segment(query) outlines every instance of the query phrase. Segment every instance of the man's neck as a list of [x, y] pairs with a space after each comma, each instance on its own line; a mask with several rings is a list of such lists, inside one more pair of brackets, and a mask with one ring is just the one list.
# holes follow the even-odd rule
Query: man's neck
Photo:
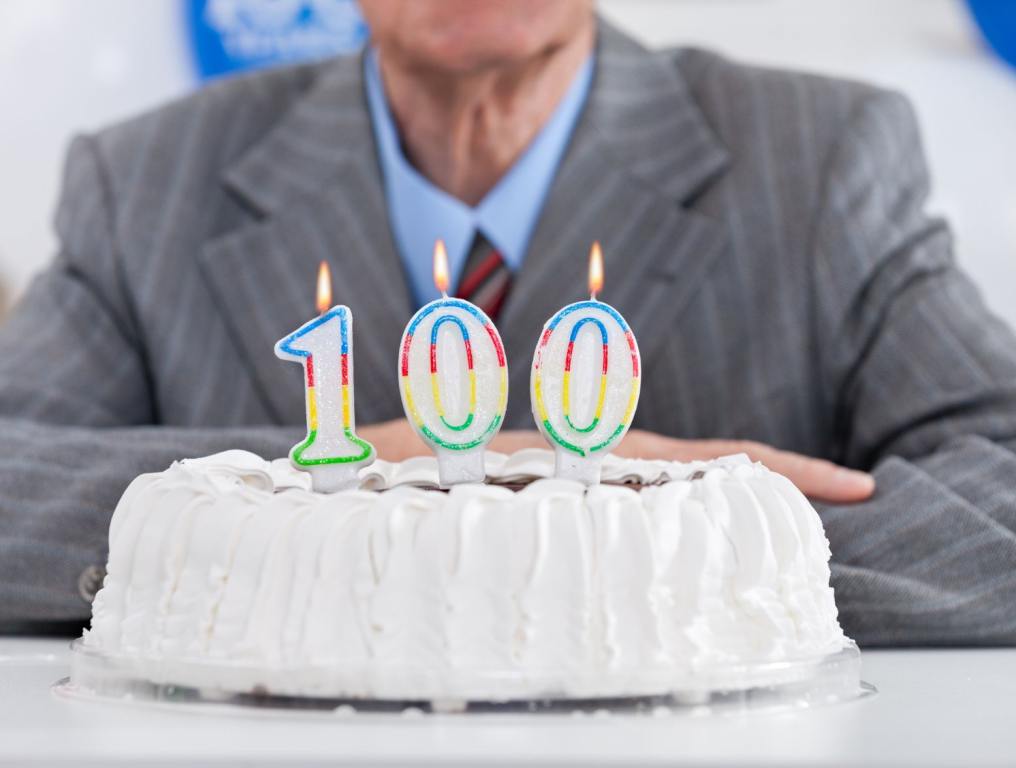
[[461, 73], [427, 70], [401, 60], [396, 52], [382, 50], [380, 58], [381, 70], [390, 106], [407, 156], [416, 169], [438, 187], [469, 205], [477, 205], [512, 165], [552, 115], [593, 46], [596, 26], [591, 21], [587, 30], [525, 62], [508, 67], [493, 67], [477, 72]]

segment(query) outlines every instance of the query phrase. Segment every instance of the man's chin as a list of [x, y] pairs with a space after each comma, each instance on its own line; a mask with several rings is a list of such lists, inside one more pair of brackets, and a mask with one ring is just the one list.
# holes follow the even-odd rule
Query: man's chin
[[507, 46], [503, 39], [495, 41], [482, 41], [472, 40], [451, 45], [437, 45], [425, 48], [418, 47], [406, 56], [414, 68], [452, 75], [463, 75], [493, 70], [510, 69], [524, 65], [540, 55], [544, 51], [538, 48], [530, 50], [516, 46]]

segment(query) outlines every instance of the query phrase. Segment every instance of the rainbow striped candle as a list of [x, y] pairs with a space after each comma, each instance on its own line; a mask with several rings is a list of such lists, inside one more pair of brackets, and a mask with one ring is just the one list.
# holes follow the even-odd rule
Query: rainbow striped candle
[[558, 311], [546, 324], [536, 347], [531, 372], [531, 402], [537, 426], [556, 451], [556, 476], [570, 478], [590, 485], [599, 483], [601, 460], [623, 437], [632, 422], [640, 391], [640, 358], [636, 339], [629, 325], [615, 308], [594, 298], [602, 283], [602, 256], [596, 243], [590, 261], [590, 300], [571, 304]]
[[276, 343], [275, 352], [280, 359], [302, 363], [305, 371], [305, 386], [307, 437], [290, 450], [290, 460], [296, 468], [310, 472], [314, 489], [325, 493], [357, 486], [357, 471], [375, 460], [374, 446], [355, 435], [353, 373], [352, 314], [348, 307], [340, 305], [333, 307]]
[[[440, 481], [443, 486], [466, 482], [482, 482], [485, 477], [483, 460], [484, 448], [500, 429], [507, 404], [508, 377], [504, 348], [496, 327], [481, 309], [472, 303], [445, 296], [421, 308], [409, 322], [402, 337], [399, 356], [400, 392], [407, 417], [417, 432], [434, 451], [438, 461]], [[435, 249], [435, 281], [442, 293], [447, 287], [447, 263], [440, 240]]]

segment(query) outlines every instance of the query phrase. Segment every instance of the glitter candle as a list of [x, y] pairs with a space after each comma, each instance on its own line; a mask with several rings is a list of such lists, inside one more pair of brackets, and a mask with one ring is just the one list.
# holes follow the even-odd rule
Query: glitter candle
[[356, 487], [358, 469], [375, 461], [375, 448], [355, 434], [353, 371], [353, 317], [348, 307], [339, 305], [328, 308], [331, 301], [331, 285], [327, 265], [323, 261], [318, 278], [318, 309], [321, 314], [275, 344], [275, 353], [280, 359], [303, 363], [305, 374], [306, 417], [308, 432], [306, 438], [291, 449], [290, 459], [295, 468], [310, 472], [314, 490], [326, 493]]
[[507, 404], [507, 368], [503, 344], [494, 324], [479, 307], [469, 302], [447, 297], [448, 271], [446, 254], [442, 241], [437, 241], [434, 252], [435, 283], [444, 296], [422, 307], [409, 322], [402, 337], [399, 355], [400, 388], [404, 409], [411, 424], [437, 456], [440, 482], [444, 486], [468, 482], [481, 482], [485, 479], [484, 448], [500, 429]]
[[623, 437], [630, 426], [640, 393], [640, 358], [635, 336], [617, 309], [595, 298], [603, 283], [602, 254], [598, 243], [594, 243], [590, 256], [589, 283], [590, 299], [568, 305], [557, 312], [546, 324], [536, 347], [531, 372], [531, 405], [539, 429], [555, 450], [556, 476], [574, 479], [591, 486], [599, 482], [602, 459]]

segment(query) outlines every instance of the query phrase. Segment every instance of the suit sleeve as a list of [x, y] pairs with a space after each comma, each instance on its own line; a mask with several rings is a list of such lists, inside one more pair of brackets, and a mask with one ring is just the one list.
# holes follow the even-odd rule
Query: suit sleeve
[[141, 335], [120, 273], [113, 208], [97, 154], [88, 139], [78, 139], [71, 148], [56, 223], [61, 249], [53, 264], [36, 280], [0, 330], [0, 623], [79, 619], [89, 615], [87, 593], [79, 584], [83, 574], [105, 563], [109, 517], [121, 493], [136, 474], [163, 469], [176, 459], [240, 447], [266, 455], [280, 455], [296, 437], [292, 429], [186, 429], [155, 426], [158, 420]]
[[904, 98], [880, 92], [860, 104], [828, 166], [825, 194], [815, 230], [815, 290], [823, 390], [835, 415], [833, 456], [848, 465], [874, 470], [878, 491], [867, 504], [820, 508], [833, 553], [833, 582], [844, 628], [863, 644], [1016, 644], [1016, 339], [1008, 327], [986, 309], [977, 290], [953, 262], [951, 237], [943, 223], [923, 213], [929, 184], [914, 115]]

